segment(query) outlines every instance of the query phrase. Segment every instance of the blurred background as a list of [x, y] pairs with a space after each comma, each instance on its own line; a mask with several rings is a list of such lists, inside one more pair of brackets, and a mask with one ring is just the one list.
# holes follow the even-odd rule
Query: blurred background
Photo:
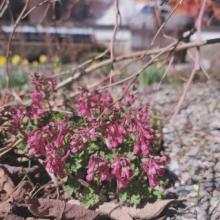
[[[58, 73], [67, 68], [69, 64], [79, 63], [93, 57], [109, 48], [115, 23], [115, 10], [114, 1], [110, 0], [62, 0], [56, 1], [34, 0], [30, 0], [26, 12], [17, 25], [10, 48], [10, 60], [11, 68], [16, 65], [16, 77], [20, 77], [24, 71], [30, 71], [29, 67], [39, 69], [42, 65], [53, 72]], [[162, 47], [176, 39], [180, 39], [186, 42], [196, 40], [194, 24], [200, 8], [200, 0], [184, 0], [182, 4], [177, 7], [173, 16], [167, 21], [165, 26], [156, 39], [152, 42], [153, 38], [161, 24], [165, 21], [176, 5], [176, 0], [163, 1], [149, 0], [125, 0], [119, 1], [120, 17], [120, 28], [117, 34], [117, 39], [115, 47], [117, 55], [155, 47]], [[6, 57], [9, 38], [15, 28], [14, 23], [18, 18], [25, 4], [26, 0], [1, 0], [0, 5], [0, 75], [4, 75], [7, 56]], [[210, 39], [220, 37], [219, 27], [220, 21], [220, 0], [209, 0], [206, 9], [203, 21], [202, 39]], [[203, 61], [204, 65], [208, 68], [212, 66], [214, 61], [218, 66], [220, 53], [215, 45], [202, 49]], [[187, 56], [186, 51], [177, 54], [175, 58], [175, 63], [183, 63], [187, 62]], [[187, 31], [191, 32], [185, 37], [183, 37]], [[26, 80], [21, 77], [21, 84]]]

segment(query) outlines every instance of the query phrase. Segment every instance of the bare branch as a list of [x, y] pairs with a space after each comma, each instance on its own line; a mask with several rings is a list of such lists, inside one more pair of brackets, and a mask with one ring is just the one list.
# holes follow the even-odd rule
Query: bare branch
[[26, 11], [28, 7], [29, 1], [30, 3], [30, 0], [26, 0], [25, 4], [23, 8], [14, 25], [12, 33], [10, 35], [7, 47], [6, 59], [7, 57], [6, 70], [7, 75], [6, 82], [6, 86], [8, 89], [9, 83], [9, 65], [10, 49], [11, 45], [14, 34], [18, 25]]
[[9, 4], [9, 0], [3, 0], [0, 6], [0, 19], [2, 17], [7, 9]]
[[183, 102], [184, 102], [186, 95], [192, 82], [194, 77], [198, 70], [199, 54], [197, 50], [196, 54], [196, 58], [194, 64], [194, 66], [189, 78], [188, 79], [181, 96], [176, 107], [175, 108], [174, 114], [173, 115], [171, 119], [171, 123], [173, 123], [175, 121], [176, 117], [179, 112]]
[[120, 20], [120, 15], [119, 4], [119, 0], [115, 0], [115, 22], [112, 38], [110, 48], [111, 58], [112, 62], [114, 61], [115, 53], [115, 44], [118, 28], [119, 30]]
[[155, 35], [152, 40], [151, 45], [152, 46], [155, 42], [155, 41], [159, 35], [160, 33], [163, 29], [169, 20], [175, 13], [176, 9], [178, 8], [181, 3], [182, 5], [182, 1], [184, 0], [179, 0], [175, 6], [171, 11], [164, 22], [163, 22], [157, 31]]
[[[208, 41], [205, 40], [200, 42], [196, 42], [184, 43], [180, 44], [177, 47], [173, 46], [167, 49], [167, 47], [158, 49], [147, 50], [136, 52], [131, 53], [127, 55], [115, 57], [114, 63], [115, 62], [122, 62], [120, 61], [135, 59], [139, 57], [144, 57], [154, 55], [163, 52], [166, 54], [172, 52], [175, 48], [175, 51], [180, 51], [192, 48], [199, 47], [211, 44], [220, 43], [220, 38], [215, 38], [217, 39], [207, 40]], [[85, 69], [84, 73], [88, 74], [89, 73], [93, 72], [99, 69], [112, 64], [112, 60], [111, 59], [107, 59], [97, 63], [94, 67], [94, 65], [89, 67]], [[79, 79], [82, 75], [78, 70], [74, 75], [66, 79], [58, 84], [57, 89], [59, 89], [67, 85], [75, 80]]]
[[[26, 17], [33, 11], [39, 7], [45, 4], [46, 3], [51, 2], [51, 0], [45, 0], [41, 2], [40, 2], [27, 11], [22, 17], [23, 20], [25, 17]], [[55, 0], [53, 1], [58, 1], [56, 0]]]
[[[196, 54], [195, 55], [194, 66], [189, 78], [185, 86], [182, 94], [175, 109], [174, 113], [171, 119], [171, 123], [173, 123], [176, 117], [179, 112], [183, 102], [184, 102], [187, 92], [189, 89], [195, 75], [200, 68], [200, 55], [199, 50], [200, 46], [197, 46]], [[203, 0], [198, 17], [196, 23], [197, 32], [198, 36], [198, 42], [202, 42], [201, 35], [202, 19], [204, 14], [207, 1], [208, 0]]]

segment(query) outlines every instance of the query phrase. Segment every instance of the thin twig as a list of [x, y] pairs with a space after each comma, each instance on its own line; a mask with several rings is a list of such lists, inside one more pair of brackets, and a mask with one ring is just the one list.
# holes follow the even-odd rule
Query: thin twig
[[115, 44], [118, 28], [119, 30], [120, 20], [120, 15], [119, 4], [119, 0], [115, 0], [115, 4], [114, 2], [115, 8], [115, 23], [112, 37], [111, 41], [110, 50], [112, 63], [114, 62], [115, 54]]
[[[200, 68], [202, 71], [204, 75], [207, 79], [208, 81], [210, 78], [210, 77], [208, 73], [201, 63], [199, 63], [200, 67]], [[188, 53], [188, 54], [191, 59], [193, 59], [193, 56], [189, 50]]]
[[[167, 49], [167, 47], [163, 48], [155, 49], [141, 51], [130, 53], [131, 54], [115, 57], [114, 63], [115, 62], [122, 62], [120, 61], [135, 59], [139, 57], [144, 57], [153, 55], [157, 54], [161, 52], [164, 52], [164, 54], [168, 53], [172, 51], [173, 51], [174, 47]], [[212, 44], [219, 43], [220, 43], [220, 38], [215, 38], [217, 39], [205, 40], [200, 42], [196, 42], [184, 43], [181, 44], [175, 48], [175, 51], [180, 51], [196, 47], [199, 47]], [[112, 64], [112, 60], [111, 59], [107, 59], [100, 62], [85, 69], [84, 73], [88, 74], [89, 73], [93, 72], [99, 69]], [[62, 81], [58, 84], [57, 89], [59, 89], [67, 85], [75, 80], [79, 79], [82, 75], [82, 73], [78, 71], [79, 72], [76, 72], [74, 76], [71, 76], [66, 79]]]
[[151, 47], [155, 42], [155, 41], [165, 26], [169, 20], [174, 14], [175, 13], [177, 8], [178, 8], [181, 3], [182, 5], [182, 1], [184, 0], [179, 0], [175, 6], [168, 15], [166, 19], [161, 25], [157, 31], [151, 42]]
[[7, 9], [9, 4], [9, 0], [3, 0], [3, 1], [0, 6], [0, 19], [2, 17]]
[[[51, 0], [45, 0], [41, 2], [40, 2], [28, 10], [22, 17], [23, 20], [25, 17], [26, 17], [33, 11], [39, 7], [45, 4], [46, 3], [51, 2]], [[54, 0], [55, 3], [57, 0]]]
[[174, 61], [174, 57], [173, 55], [170, 59], [168, 64], [163, 75], [160, 80], [158, 87], [158, 91], [160, 87], [162, 83], [162, 82], [166, 77], [169, 72]]
[[60, 77], [65, 75], [69, 75], [72, 74], [72, 75], [78, 71], [80, 69], [84, 69], [88, 66], [93, 64], [92, 63], [97, 61], [101, 59], [109, 53], [109, 49], [106, 50], [100, 54], [95, 57], [88, 60], [87, 60], [79, 65], [76, 65], [78, 66], [72, 68], [71, 70], [67, 70], [58, 74], [57, 74], [53, 77]]
[[151, 65], [158, 61], [158, 58], [168, 51], [169, 49], [169, 48], [173, 47], [173, 44], [169, 45], [166, 49], [168, 50], [163, 50], [152, 58], [151, 59], [151, 60], [146, 63], [141, 69], [129, 76], [110, 85], [109, 85], [99, 88], [99, 90], [108, 88], [114, 86], [121, 84], [134, 78], [136, 78], [147, 68]]
[[183, 102], [185, 99], [187, 93], [192, 82], [194, 77], [197, 72], [198, 68], [198, 60], [199, 62], [198, 52], [196, 52], [196, 57], [193, 69], [191, 73], [189, 78], [188, 79], [181, 96], [176, 107], [175, 108], [174, 114], [173, 115], [171, 119], [171, 123], [173, 123], [175, 121], [176, 117], [179, 112]]
[[198, 17], [196, 21], [196, 26], [198, 39], [199, 41], [203, 40], [201, 38], [202, 24], [202, 20], [205, 12], [205, 8], [207, 4], [207, 0], [203, 0], [202, 4], [201, 5], [200, 11]]
[[[171, 123], [173, 123], [176, 117], [179, 112], [183, 102], [184, 102], [186, 95], [189, 89], [195, 75], [200, 68], [200, 58], [199, 47], [198, 45], [195, 56], [194, 66], [189, 78], [188, 79], [181, 96], [176, 107], [173, 115], [171, 119]], [[196, 26], [198, 35], [198, 43], [201, 42], [202, 42], [201, 36], [201, 32], [202, 20], [205, 10], [205, 5], [206, 7], [207, 0], [203, 0], [198, 17], [196, 22]]]
[[15, 22], [12, 33], [10, 34], [7, 46], [7, 50], [6, 57], [7, 61], [6, 66], [6, 71], [7, 75], [6, 80], [6, 86], [8, 89], [9, 85], [9, 65], [10, 49], [13, 37], [17, 27], [23, 16], [28, 7], [30, 0], [26, 0], [25, 4], [21, 12]]
[[13, 149], [19, 144], [23, 141], [20, 139], [19, 139], [11, 146], [2, 148], [1, 150], [0, 148], [0, 158]]

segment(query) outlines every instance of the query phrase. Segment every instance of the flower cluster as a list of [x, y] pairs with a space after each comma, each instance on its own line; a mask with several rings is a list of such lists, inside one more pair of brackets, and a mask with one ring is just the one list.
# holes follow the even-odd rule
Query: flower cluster
[[[28, 150], [31, 155], [43, 158], [46, 169], [63, 177], [73, 172], [80, 172], [71, 174], [81, 177], [91, 185], [104, 182], [112, 186], [117, 185], [117, 189], [119, 190], [128, 188], [137, 172], [141, 175], [138, 179], [146, 181], [143, 175], [145, 173], [150, 187], [156, 187], [159, 183], [159, 177], [164, 175], [165, 166], [168, 160], [166, 156], [155, 155], [153, 148], [154, 134], [154, 130], [152, 126], [150, 106], [148, 105], [142, 108], [137, 108], [132, 105], [136, 99], [134, 95], [129, 93], [125, 96], [124, 100], [114, 101], [112, 95], [107, 91], [84, 91], [76, 98], [74, 108], [74, 117], [63, 114], [60, 119], [55, 113], [50, 105], [51, 94], [55, 92], [56, 83], [52, 77], [45, 77], [35, 74], [32, 81], [36, 90], [31, 93], [32, 104], [28, 107], [18, 107], [13, 115], [14, 120], [18, 131], [23, 135]], [[73, 171], [68, 170], [69, 167], [74, 166], [74, 160], [79, 162], [83, 165], [76, 164], [77, 169]], [[22, 120], [26, 117], [27, 120]]]
[[106, 160], [97, 155], [94, 155], [90, 158], [87, 171], [87, 175], [86, 177], [87, 181], [91, 182], [96, 174], [98, 174], [101, 182], [106, 180], [110, 181], [115, 177], [117, 181], [117, 188], [119, 189], [126, 188], [128, 185], [131, 178], [133, 174], [133, 172], [131, 168], [131, 162], [129, 158], [125, 157], [120, 157], [119, 155], [115, 155], [115, 158], [112, 164], [112, 165]]
[[151, 157], [143, 166], [143, 168], [147, 175], [149, 179], [149, 185], [150, 187], [154, 187], [158, 185], [158, 177], [164, 175], [164, 168], [165, 164], [169, 161], [169, 158], [167, 156], [163, 156], [161, 157]]
[[13, 117], [14, 123], [16, 128], [19, 128], [22, 123], [23, 118], [27, 115], [27, 111], [23, 108], [16, 108], [18, 109], [14, 109], [12, 113], [13, 113]]
[[43, 106], [44, 106], [43, 104], [44, 100], [48, 100], [50, 96], [51, 93], [55, 91], [56, 86], [56, 82], [52, 77], [48, 77], [46, 78], [41, 76], [37, 74], [35, 74], [35, 75], [32, 79], [32, 83], [33, 83], [35, 87], [35, 91], [33, 92], [31, 96], [32, 100], [31, 110], [31, 114], [33, 117], [34, 118], [39, 118], [45, 114], [46, 110]]
[[154, 132], [151, 126], [150, 121], [151, 123], [149, 111], [149, 107], [148, 105], [144, 107], [146, 108], [131, 111], [126, 117], [126, 121], [128, 125], [128, 128], [129, 132], [135, 136], [135, 142], [133, 150], [134, 154], [138, 155], [139, 154], [143, 156], [144, 157], [149, 155], [152, 142], [154, 136]]
[[46, 167], [48, 171], [52, 172], [57, 173], [61, 176], [65, 176], [64, 169], [64, 164], [66, 157], [66, 141], [67, 143], [69, 138], [68, 135], [67, 125], [65, 121], [60, 121], [58, 122], [51, 122], [40, 129], [37, 129], [33, 130], [29, 133], [28, 134], [27, 138], [27, 142], [29, 149], [29, 153], [36, 156], [43, 155], [45, 156]]
[[131, 178], [133, 174], [133, 172], [131, 168], [131, 162], [129, 158], [124, 157], [120, 157], [117, 155], [116, 154], [114, 161], [112, 165], [112, 174], [115, 175], [115, 176], [117, 180], [117, 185], [118, 189], [125, 188], [127, 187]]
[[[104, 140], [107, 150], [113, 151], [115, 155], [115, 159], [113, 162], [114, 166], [110, 166], [112, 170], [111, 175], [116, 178], [118, 188], [125, 188], [127, 187], [132, 176], [131, 162], [128, 157], [121, 156], [117, 153], [122, 150], [124, 152], [129, 153], [129, 149], [126, 149], [126, 142], [128, 141], [133, 142], [132, 152], [142, 159], [153, 158], [152, 151], [152, 144], [154, 137], [154, 131], [152, 127], [150, 113], [150, 107], [148, 104], [143, 108], [139, 109], [133, 108], [128, 108], [134, 100], [134, 96], [132, 94], [128, 94], [127, 100], [125, 100], [125, 104], [121, 103], [114, 103], [112, 98], [108, 92], [100, 93], [96, 91], [90, 92], [84, 91], [77, 99], [77, 107], [79, 115], [83, 116], [87, 121], [87, 126], [95, 128], [95, 136]], [[153, 176], [151, 172], [147, 172], [146, 164], [141, 165], [146, 173], [150, 186], [155, 187], [158, 183], [158, 176], [162, 176], [162, 172], [157, 171]], [[90, 164], [94, 164], [93, 158], [89, 163], [88, 170], [89, 180], [91, 180], [95, 173], [101, 173]], [[151, 168], [157, 170], [158, 164], [157, 162], [151, 163]], [[160, 170], [164, 170], [164, 167], [161, 162]], [[106, 164], [106, 169], [109, 169], [109, 165]], [[164, 165], [167, 161], [163, 160]], [[102, 115], [101, 120], [100, 119], [100, 114]], [[97, 118], [100, 121], [97, 123]]]
[[117, 123], [119, 122], [115, 121], [113, 125], [109, 126], [107, 129], [107, 135], [106, 144], [109, 149], [115, 148], [119, 146], [118, 145], [122, 144], [124, 142], [125, 138], [126, 131], [124, 126], [123, 124], [121, 125]]
[[107, 91], [100, 93], [96, 91], [91, 92], [85, 91], [81, 93], [81, 95], [77, 97], [77, 104], [79, 115], [85, 118], [86, 120], [91, 121], [96, 118], [97, 114], [98, 114], [104, 111], [108, 111], [108, 109], [113, 102], [113, 100], [111, 96]]
[[93, 179], [95, 174], [98, 174], [100, 178], [100, 181], [111, 180], [111, 174], [110, 169], [111, 167], [107, 160], [101, 158], [97, 155], [94, 155], [90, 158], [87, 171], [87, 175], [86, 177], [87, 181], [91, 182]]

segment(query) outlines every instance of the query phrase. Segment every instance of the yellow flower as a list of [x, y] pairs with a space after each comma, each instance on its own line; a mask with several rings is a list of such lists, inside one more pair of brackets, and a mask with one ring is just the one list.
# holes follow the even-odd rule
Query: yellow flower
[[5, 65], [7, 62], [7, 60], [5, 56], [0, 55], [0, 66]]
[[12, 56], [11, 63], [14, 65], [18, 65], [20, 63], [21, 59], [22, 58], [18, 55], [16, 54]]
[[46, 55], [40, 55], [39, 60], [40, 63], [42, 64], [46, 63], [48, 59]]
[[23, 59], [22, 61], [22, 65], [28, 65], [29, 63], [30, 62], [26, 59]]
[[38, 66], [38, 62], [37, 61], [33, 61], [32, 64], [33, 67], [37, 67]]

